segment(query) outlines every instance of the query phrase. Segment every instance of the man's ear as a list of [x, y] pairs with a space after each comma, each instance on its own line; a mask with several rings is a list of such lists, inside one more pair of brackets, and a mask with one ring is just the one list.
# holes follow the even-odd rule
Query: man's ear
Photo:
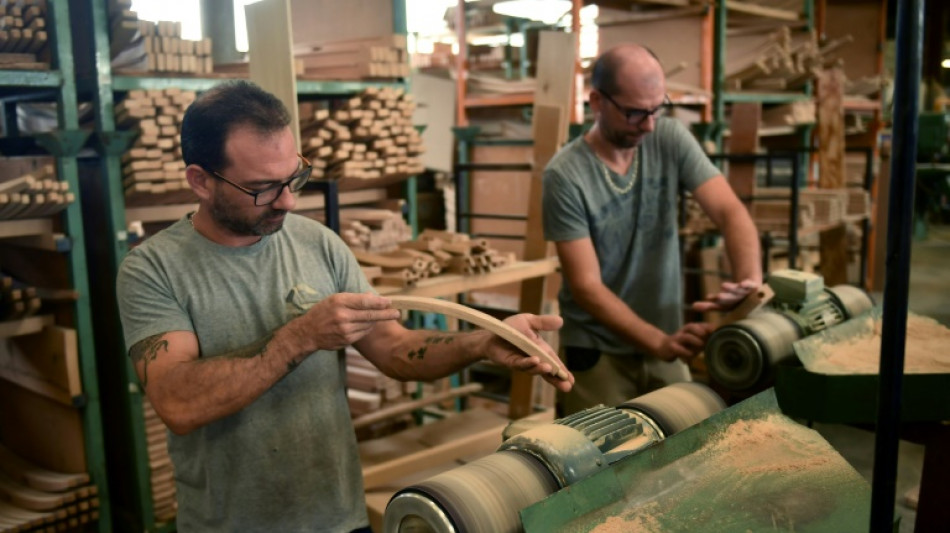
[[210, 181], [213, 180], [212, 176], [201, 167], [197, 165], [193, 164], [187, 166], [185, 170], [185, 176], [191, 188], [201, 200], [208, 200], [211, 196], [212, 192], [210, 189]]

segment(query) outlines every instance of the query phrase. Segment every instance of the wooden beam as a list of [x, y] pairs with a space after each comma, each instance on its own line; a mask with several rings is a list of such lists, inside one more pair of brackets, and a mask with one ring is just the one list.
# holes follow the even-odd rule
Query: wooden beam
[[264, 0], [259, 2], [245, 6], [249, 47], [249, 66], [250, 80], [278, 97], [284, 104], [291, 115], [291, 127], [298, 151], [300, 150], [299, 112], [293, 50], [293, 40], [289, 0]]

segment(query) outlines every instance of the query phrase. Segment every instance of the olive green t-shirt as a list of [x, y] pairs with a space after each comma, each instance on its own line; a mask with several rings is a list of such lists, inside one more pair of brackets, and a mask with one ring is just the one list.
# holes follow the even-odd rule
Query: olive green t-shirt
[[[609, 170], [596, 156], [582, 136], [561, 149], [548, 164], [543, 175], [543, 219], [545, 239], [556, 242], [591, 237], [600, 266], [603, 283], [643, 319], [670, 334], [682, 326], [682, 289], [677, 214], [677, 202], [680, 189], [692, 191], [709, 179], [722, 173], [708, 160], [695, 139], [681, 123], [671, 118], [659, 118], [654, 131], [641, 141], [635, 165], [639, 165], [637, 180], [630, 189], [622, 194], [609, 186], [606, 179], [611, 179], [617, 189], [624, 190], [632, 176], [621, 176]], [[633, 347], [590, 315], [576, 303], [569, 286], [564, 283], [559, 294], [560, 311], [565, 321], [559, 336], [562, 345], [596, 349], [611, 354], [634, 353]]]
[[[169, 450], [175, 471], [178, 505], [177, 528], [183, 532], [241, 531], [256, 532], [344, 532], [368, 525], [356, 442], [345, 392], [345, 364], [335, 351], [317, 351], [243, 410], [180, 437], [169, 432]], [[289, 213], [283, 229], [249, 247], [227, 247], [209, 241], [195, 231], [186, 218], [153, 236], [126, 255], [117, 278], [117, 295], [127, 348], [150, 336], [169, 331], [194, 331], [200, 344], [200, 357], [206, 359], [246, 346], [272, 332], [320, 300], [339, 292], [362, 293], [371, 289], [351, 252], [333, 232], [313, 220]]]

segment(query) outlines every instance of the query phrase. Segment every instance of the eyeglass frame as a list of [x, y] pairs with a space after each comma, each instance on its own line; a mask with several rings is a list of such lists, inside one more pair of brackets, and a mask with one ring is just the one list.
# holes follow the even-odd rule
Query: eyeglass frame
[[[651, 110], [647, 109], [631, 108], [626, 108], [618, 103], [607, 93], [599, 89], [595, 89], [600, 94], [604, 96], [609, 101], [623, 114], [628, 125], [640, 126], [649, 117], [656, 117], [657, 113], [672, 106], [672, 102], [668, 94], [664, 94], [664, 98], [663, 103]], [[631, 122], [631, 118], [637, 114], [642, 114], [642, 117], [636, 122]]]
[[[297, 153], [298, 158], [305, 164], [304, 168], [297, 172], [287, 180], [259, 191], [254, 191], [238, 184], [230, 180], [214, 170], [204, 169], [214, 177], [221, 180], [234, 187], [240, 191], [253, 197], [255, 206], [266, 206], [276, 202], [283, 192], [283, 188], [286, 187], [293, 193], [299, 192], [309, 181], [312, 174], [313, 168], [312, 162], [307, 158], [301, 154]], [[269, 192], [276, 189], [278, 191], [274, 199], [269, 202], [260, 204], [258, 202], [258, 196]], [[292, 189], [291, 185], [305, 173], [307, 174], [307, 179], [301, 182], [300, 186], [296, 189]]]

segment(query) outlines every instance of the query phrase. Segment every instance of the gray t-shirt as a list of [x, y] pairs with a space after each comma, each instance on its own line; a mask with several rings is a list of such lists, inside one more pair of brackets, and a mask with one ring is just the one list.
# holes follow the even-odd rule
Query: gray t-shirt
[[[597, 255], [604, 284], [643, 319], [668, 333], [676, 331], [682, 324], [682, 289], [677, 219], [677, 200], [680, 187], [691, 192], [709, 179], [722, 173], [709, 161], [694, 138], [682, 124], [671, 118], [660, 118], [652, 134], [645, 137], [638, 149], [639, 176], [631, 190], [621, 195], [607, 184], [607, 174], [621, 191], [631, 178], [613, 173], [599, 160], [582, 136], [559, 150], [545, 169], [543, 179], [543, 219], [545, 238], [550, 241], [568, 241], [590, 237]], [[628, 354], [636, 351], [629, 344], [596, 320], [576, 303], [566, 282], [559, 293], [560, 310], [565, 322], [560, 334], [561, 345], [596, 349], [610, 354]]]
[[[368, 525], [356, 440], [351, 423], [345, 391], [345, 363], [335, 351], [317, 351], [244, 410], [180, 437], [168, 432], [179, 502], [177, 526], [179, 531], [341, 532]], [[117, 294], [127, 348], [150, 336], [169, 331], [193, 331], [198, 337], [201, 358], [209, 358], [247, 345], [265, 336], [322, 299], [339, 292], [364, 292], [372, 290], [351, 252], [335, 234], [313, 220], [289, 213], [282, 230], [248, 247], [226, 247], [209, 241], [196, 232], [184, 218], [132, 250], [124, 260], [117, 278]]]

